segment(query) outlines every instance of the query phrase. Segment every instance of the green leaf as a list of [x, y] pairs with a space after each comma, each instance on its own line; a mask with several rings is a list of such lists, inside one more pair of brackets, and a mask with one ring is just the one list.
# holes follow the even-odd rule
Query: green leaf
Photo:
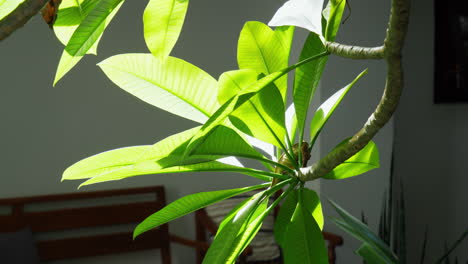
[[325, 39], [328, 41], [334, 41], [337, 33], [340, 26], [342, 17], [346, 4], [346, 0], [330, 0], [329, 5], [329, 16], [327, 19], [327, 23], [325, 33]]
[[[307, 117], [308, 110], [322, 75], [323, 70], [328, 59], [328, 55], [304, 65], [296, 69], [293, 94], [293, 98], [297, 120], [297, 128], [299, 131], [299, 141], [302, 141], [304, 132], [305, 124]], [[326, 51], [318, 35], [314, 33], [310, 33], [305, 43], [300, 55], [300, 60], [301, 60]]]
[[119, 9], [123, 2], [123, 0], [100, 0], [85, 18], [74, 32], [66, 46], [59, 63], [54, 81], [54, 85], [69, 71], [78, 63], [81, 59], [98, 41], [102, 35], [105, 29]]
[[321, 14], [323, 6], [323, 0], [310, 0], [306, 1], [302, 0], [291, 0], [286, 2], [283, 6], [279, 8], [271, 20], [268, 24], [271, 26], [276, 26], [291, 25], [301, 27], [313, 32], [317, 34], [321, 34], [322, 30], [321, 18]]
[[152, 161], [154, 163], [160, 159], [167, 156], [189, 139], [198, 131], [199, 127], [197, 127], [175, 134], [160, 141], [153, 145], [139, 146], [121, 148], [104, 152], [84, 159], [74, 164], [65, 170], [62, 177], [63, 180], [85, 179], [101, 175], [102, 172], [117, 170], [129, 166], [134, 166], [140, 162]]
[[[237, 58], [240, 69], [252, 69], [260, 73], [267, 75], [283, 69], [288, 66], [288, 62], [293, 34], [294, 27], [281, 27], [274, 31], [266, 25], [260, 22], [254, 21], [250, 21], [245, 24], [240, 34], [238, 45]], [[287, 84], [287, 75], [275, 81], [275, 83], [281, 93], [283, 100], [286, 98]]]
[[156, 58], [150, 54], [124, 54], [111, 57], [98, 64], [107, 76], [119, 87], [146, 102], [171, 113], [203, 124], [207, 119], [218, 108], [218, 104], [216, 99], [217, 87], [217, 81], [205, 72], [197, 67], [183, 60], [172, 57], [162, 60]]
[[[299, 201], [298, 200], [298, 190], [294, 190], [287, 198], [281, 207], [278, 215], [275, 221], [274, 232], [275, 238], [279, 245], [283, 247], [285, 246], [285, 235], [288, 229], [291, 222], [291, 219]], [[318, 195], [312, 190], [304, 188], [302, 191], [302, 198], [301, 202], [303, 207], [314, 219], [316, 223], [321, 230], [323, 228], [324, 220], [321, 204]]]
[[364, 243], [359, 249], [355, 251], [356, 254], [360, 256], [365, 260], [366, 264], [377, 264], [388, 263], [386, 259], [380, 255], [379, 251], [374, 250], [374, 248]]
[[126, 166], [112, 170], [103, 168], [99, 175], [89, 179], [80, 185], [80, 187], [87, 185], [118, 180], [140, 175], [163, 174], [189, 172], [236, 172], [251, 176], [267, 182], [272, 180], [271, 176], [278, 176], [275, 174], [253, 169], [234, 166], [214, 161], [207, 162], [163, 168], [155, 162], [144, 162], [134, 165]]
[[[335, 168], [330, 172], [322, 178], [329, 179], [342, 179], [362, 174], [373, 169], [380, 167], [379, 158], [379, 153], [376, 144], [371, 140], [365, 147], [353, 156]], [[349, 140], [347, 139], [338, 145], [336, 148], [338, 148]]]
[[315, 191], [306, 188], [302, 188], [302, 198], [301, 202], [304, 208], [310, 213], [321, 230], [323, 229], [324, 221], [324, 220], [321, 203], [319, 197]]
[[[62, 44], [66, 46], [73, 34], [80, 24], [95, 7], [99, 0], [67, 0], [69, 1], [64, 1], [60, 4], [59, 9], [56, 20], [53, 27], [56, 36]], [[86, 53], [89, 54], [97, 54], [97, 48], [101, 35]]]
[[386, 263], [398, 263], [397, 258], [387, 245], [375, 234], [365, 225], [346, 211], [333, 201], [329, 200], [330, 203], [343, 220], [338, 219], [334, 218], [330, 218], [336, 225], [356, 238], [362, 242], [366, 243], [376, 251], [378, 252], [380, 256], [386, 258]]
[[144, 12], [143, 18], [144, 26], [144, 35], [146, 43], [149, 49], [154, 56], [163, 58], [169, 55], [177, 40], [180, 34], [188, 7], [189, 0], [150, 0]]
[[291, 223], [288, 225], [287, 232], [285, 233], [283, 246], [284, 256], [284, 260], [286, 264], [305, 263], [315, 264], [328, 263], [327, 251], [325, 245], [322, 233], [318, 225], [312, 216], [301, 202], [298, 202], [291, 219]]
[[[229, 117], [232, 124], [238, 129], [246, 134], [261, 140], [275, 145], [284, 149], [282, 142], [286, 135], [284, 115], [284, 104], [280, 93], [274, 84], [270, 84], [265, 88], [231, 113]], [[219, 85], [219, 91], [218, 100], [223, 103], [243, 90], [257, 81], [257, 73], [253, 70], [237, 70], [224, 73], [220, 76]]]
[[319, 107], [315, 113], [310, 125], [311, 147], [315, 142], [318, 136], [322, 129], [333, 113], [344, 97], [347, 93], [362, 76], [367, 73], [367, 69], [362, 72], [349, 84], [345, 87], [341, 89], [334, 94], [330, 97]]
[[286, 198], [284, 202], [281, 206], [278, 215], [275, 220], [274, 229], [274, 233], [275, 239], [280, 246], [284, 248], [284, 238], [288, 227], [291, 221], [292, 216], [297, 206], [298, 201], [297, 196], [297, 192], [295, 191], [289, 194]]
[[279, 177], [284, 179], [285, 176], [273, 173], [266, 172], [219, 163], [214, 161], [220, 157], [236, 155], [263, 160], [261, 156], [250, 146], [233, 130], [223, 126], [219, 126], [191, 156], [183, 158], [183, 154], [188, 143], [194, 134], [198, 131], [199, 127], [188, 130], [169, 137], [151, 146], [139, 146], [123, 148], [105, 152], [98, 154], [80, 161], [69, 167], [64, 173], [62, 179], [65, 180], [92, 178], [83, 185], [100, 182], [122, 179], [139, 175], [182, 172], [199, 171], [226, 171], [239, 172], [265, 180], [271, 180], [271, 177]]
[[250, 219], [255, 219], [262, 211], [266, 209], [268, 199], [263, 199], [263, 195], [265, 191], [258, 193], [252, 197], [235, 211], [229, 214], [223, 221], [222, 227], [219, 228], [215, 238], [204, 258], [203, 264], [234, 263], [236, 257], [233, 253], [236, 245], [236, 239], [238, 239], [239, 234], [243, 233], [247, 227]]
[[0, 0], [0, 20], [1, 20], [15, 10], [19, 5], [25, 1], [26, 0]]
[[186, 155], [190, 154], [193, 150], [197, 148], [202, 138], [206, 136], [215, 128], [219, 125], [223, 123], [228, 116], [235, 110], [246, 102], [256, 94], [279, 78], [294, 69], [304, 64], [309, 63], [326, 55], [326, 53], [322, 53], [311, 57], [299, 62], [280, 71], [268, 75], [261, 79], [244, 89], [239, 93], [224, 103], [208, 120], [203, 126], [200, 130], [192, 139], [186, 150]]
[[204, 192], [193, 194], [180, 198], [166, 206], [157, 212], [148, 217], [135, 228], [133, 236], [134, 238], [145, 232], [178, 218], [195, 211], [217, 202], [243, 193], [265, 187], [265, 184], [235, 189], [223, 190], [208, 192]]

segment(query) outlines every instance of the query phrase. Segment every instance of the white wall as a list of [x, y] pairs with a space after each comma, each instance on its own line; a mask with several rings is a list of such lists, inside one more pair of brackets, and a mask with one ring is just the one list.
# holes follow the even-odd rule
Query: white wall
[[[153, 143], [175, 132], [190, 128], [195, 124], [150, 106], [125, 93], [108, 80], [95, 64], [114, 54], [133, 52], [147, 52], [142, 35], [141, 15], [147, 1], [133, 1], [127, 1], [106, 32], [101, 42], [97, 57], [87, 56], [54, 88], [50, 87], [63, 49], [47, 26], [37, 17], [5, 41], [0, 42], [1, 95], [0, 100], [0, 119], [2, 123], [0, 133], [0, 162], [2, 169], [0, 177], [0, 197], [8, 197], [43, 194], [77, 192], [78, 181], [60, 182], [61, 174], [65, 168], [80, 159], [99, 152], [119, 147]], [[184, 59], [204, 69], [216, 78], [224, 71], [237, 68], [236, 57], [237, 38], [244, 22], [250, 20], [267, 22], [282, 1], [261, 0], [223, 1], [191, 1], [190, 9], [180, 41], [176, 46], [173, 55]], [[175, 174], [164, 176], [143, 176], [113, 183], [109, 183], [83, 188], [83, 191], [101, 189], [108, 189], [161, 184], [166, 187], [169, 202], [188, 193], [248, 185], [257, 182], [245, 175], [224, 174]], [[194, 237], [193, 220], [191, 216], [170, 224], [171, 232], [189, 237]], [[148, 263], [148, 255], [133, 254], [126, 257], [89, 259], [85, 263], [129, 263], [130, 256], [137, 258], [131, 263]], [[174, 258], [180, 263], [191, 263], [194, 258], [193, 250], [175, 247]]]
[[[468, 167], [466, 160], [468, 153], [468, 104], [433, 104], [434, 40], [434, 1], [414, 0], [412, 4], [412, 13], [407, 42], [404, 55], [404, 64], [406, 76], [406, 86], [396, 118], [396, 162], [395, 173], [404, 179], [407, 204], [408, 258], [408, 263], [415, 263], [419, 260], [425, 228], [428, 226], [427, 263], [431, 263], [444, 254], [444, 243], [452, 244], [468, 226], [468, 195], [466, 191], [468, 184], [466, 174]], [[465, 263], [468, 258], [468, 240], [466, 240], [455, 253], [459, 258], [460, 263]]]

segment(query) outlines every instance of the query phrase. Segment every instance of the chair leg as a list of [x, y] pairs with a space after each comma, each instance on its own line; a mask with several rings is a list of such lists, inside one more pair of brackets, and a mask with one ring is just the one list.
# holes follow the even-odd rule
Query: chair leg
[[170, 247], [168, 246], [169, 247], [165, 247], [161, 248], [161, 255], [163, 264], [171, 264], [171, 256]]
[[[198, 210], [195, 215], [196, 236], [196, 240], [199, 241], [206, 241], [206, 232], [204, 228], [202, 223], [200, 223], [199, 214]], [[196, 252], [196, 258], [197, 264], [201, 264], [203, 261], [205, 255], [205, 251], [204, 251], [201, 249], [197, 249]]]

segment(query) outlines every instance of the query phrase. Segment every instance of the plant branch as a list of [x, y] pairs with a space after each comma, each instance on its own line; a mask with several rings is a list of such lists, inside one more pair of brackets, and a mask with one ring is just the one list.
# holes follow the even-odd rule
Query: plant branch
[[347, 58], [354, 59], [384, 59], [384, 46], [374, 47], [366, 47], [354, 46], [342, 44], [335, 42], [325, 41], [324, 45], [325, 45], [326, 50], [332, 54]]
[[331, 171], [340, 164], [351, 157], [367, 145], [367, 144], [376, 134], [390, 119], [396, 109], [401, 93], [403, 86], [403, 73], [401, 61], [401, 55], [409, 20], [410, 0], [393, 0], [390, 15], [390, 19], [384, 44], [383, 50], [383, 54], [387, 64], [387, 73], [385, 89], [381, 100], [375, 110], [370, 116], [362, 128], [351, 138], [344, 144], [327, 154], [323, 159], [309, 167], [301, 169], [298, 175], [301, 181], [310, 181], [322, 177]]
[[0, 22], [0, 41], [6, 38], [15, 31], [21, 27], [25, 24], [46, 5], [49, 0], [26, 0], [22, 3], [13, 11], [3, 19]]

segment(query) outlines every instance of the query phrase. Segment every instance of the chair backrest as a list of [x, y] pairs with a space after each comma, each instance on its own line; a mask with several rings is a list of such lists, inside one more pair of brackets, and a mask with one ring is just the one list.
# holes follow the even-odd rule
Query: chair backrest
[[[71, 231], [80, 235], [62, 238], [42, 239], [36, 243], [41, 261], [48, 261], [119, 253], [157, 248], [161, 249], [161, 254], [164, 264], [170, 264], [168, 225], [164, 225], [133, 240], [131, 230], [102, 232], [116, 227], [130, 225], [134, 226], [151, 214], [165, 206], [165, 194], [163, 185], [154, 187], [134, 188], [128, 189], [38, 196], [0, 199], [0, 207], [11, 207], [11, 213], [4, 215], [0, 215], [0, 232], [13, 232], [25, 227], [29, 228], [35, 236], [41, 233], [64, 233]], [[84, 230], [94, 229], [99, 229], [99, 234], [82, 235]], [[63, 208], [46, 209], [42, 208], [56, 204]], [[135, 201], [135, 196], [146, 196], [144, 201]], [[107, 199], [105, 205], [101, 202]], [[40, 209], [28, 210], [35, 207]], [[70, 208], [69, 204], [76, 205]]]

